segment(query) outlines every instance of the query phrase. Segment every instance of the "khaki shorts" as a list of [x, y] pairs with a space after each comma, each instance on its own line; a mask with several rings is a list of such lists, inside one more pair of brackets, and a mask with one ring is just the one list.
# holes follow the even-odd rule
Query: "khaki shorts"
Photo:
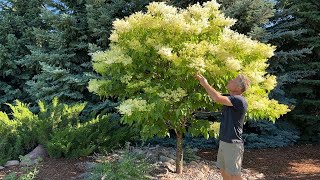
[[225, 170], [228, 174], [233, 175], [241, 175], [241, 169], [243, 157], [244, 147], [243, 143], [235, 143], [235, 144], [223, 142], [224, 141], [220, 141], [219, 144], [219, 148], [217, 158], [217, 167], [220, 169]]

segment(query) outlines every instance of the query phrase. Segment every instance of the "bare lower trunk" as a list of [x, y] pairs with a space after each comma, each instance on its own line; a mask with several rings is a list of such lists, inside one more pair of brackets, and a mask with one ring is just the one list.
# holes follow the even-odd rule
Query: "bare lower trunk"
[[183, 170], [183, 136], [181, 132], [176, 132], [176, 137], [177, 135], [176, 139], [177, 143], [176, 146], [177, 144], [176, 153], [176, 172], [177, 174], [181, 174]]

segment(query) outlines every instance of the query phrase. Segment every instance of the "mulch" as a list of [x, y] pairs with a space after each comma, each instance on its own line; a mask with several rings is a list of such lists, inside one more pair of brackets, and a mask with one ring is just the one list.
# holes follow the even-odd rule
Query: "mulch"
[[[243, 164], [243, 168], [258, 172], [264, 174], [266, 180], [283, 180], [287, 179], [308, 180], [320, 180], [320, 145], [303, 145], [299, 146], [295, 146], [282, 148], [258, 149], [250, 150], [245, 150]], [[208, 149], [204, 149], [199, 151], [197, 155], [205, 159], [216, 161], [217, 150]]]
[[[320, 180], [320, 145], [299, 145], [301, 146], [296, 146], [281, 148], [246, 150], [244, 154], [243, 168], [264, 174], [266, 180], [283, 180], [287, 179], [308, 180]], [[46, 158], [39, 164], [39, 173], [36, 179], [41, 180], [69, 180], [79, 176], [81, 174], [86, 170], [80, 168], [77, 164], [88, 161], [88, 158], [70, 159], [56, 159]], [[204, 159], [214, 161], [216, 160], [217, 150], [209, 149], [203, 149], [198, 151], [197, 155]], [[0, 171], [0, 180], [6, 174], [13, 171], [19, 171], [20, 167], [10, 167]]]

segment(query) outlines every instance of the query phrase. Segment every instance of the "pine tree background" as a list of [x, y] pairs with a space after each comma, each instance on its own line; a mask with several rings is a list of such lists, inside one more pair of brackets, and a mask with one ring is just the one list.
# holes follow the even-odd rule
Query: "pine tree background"
[[88, 52], [89, 35], [86, 13], [85, 1], [54, 1], [47, 4], [47, 8], [43, 9], [41, 15], [43, 22], [47, 24], [48, 29], [33, 28], [33, 34], [36, 36], [37, 42], [34, 46], [29, 46], [31, 54], [25, 58], [24, 65], [27, 66], [37, 66], [41, 72], [32, 77], [32, 80], [27, 81], [27, 86], [26, 90], [29, 94], [34, 102], [35, 102], [41, 99], [47, 102], [52, 100], [54, 97], [58, 97], [61, 101], [66, 102], [89, 101], [92, 99], [92, 95], [88, 92], [86, 87], [89, 80], [93, 76], [92, 69]]
[[[301, 72], [305, 72], [305, 76], [296, 82], [286, 86], [285, 87], [290, 97], [295, 98], [296, 100], [295, 108], [289, 116], [300, 128], [302, 134], [301, 139], [302, 142], [307, 142], [320, 143], [320, 90], [320, 35], [319, 37], [320, 29], [320, 1], [298, 0], [282, 0], [283, 6], [291, 12], [291, 22], [296, 22], [294, 29], [304, 28], [300, 38], [296, 39], [295, 45], [301, 48], [306, 48], [311, 49], [311, 52], [302, 56], [294, 61], [287, 64], [285, 71]], [[291, 45], [285, 46], [289, 49], [293, 49]]]
[[28, 47], [36, 43], [36, 39], [32, 32], [34, 27], [41, 28], [45, 26], [42, 22], [40, 17], [43, 1], [36, 0], [24, 1], [21, 0], [17, 1], [9, 0], [0, 2], [0, 43], [0, 109], [9, 108], [3, 104], [7, 102], [10, 103], [16, 99], [22, 99], [26, 101], [30, 100], [28, 93], [25, 89], [26, 87], [25, 83], [33, 77], [38, 71], [34, 66], [26, 66], [22, 63], [25, 57], [31, 53]]
[[[99, 50], [105, 50], [109, 48], [109, 37], [112, 31], [112, 22], [117, 18], [122, 18], [138, 11], [146, 11], [145, 6], [152, 0], [81, 0], [77, 1], [69, 0], [2, 0], [0, 5], [0, 111], [7, 111], [9, 107], [3, 103], [13, 103], [17, 99], [36, 107], [39, 99], [49, 103], [55, 97], [59, 98], [60, 102], [67, 103], [88, 102], [84, 112], [84, 116], [95, 115], [115, 106], [117, 98], [109, 99], [101, 98], [88, 92], [87, 88], [89, 79], [100, 77], [92, 69], [90, 53]], [[255, 39], [277, 46], [275, 54], [269, 61], [269, 73], [277, 75], [278, 87], [271, 92], [271, 97], [294, 108], [284, 119], [293, 122], [299, 127], [302, 134], [301, 142], [308, 142], [319, 143], [320, 134], [319, 99], [320, 71], [320, 38], [319, 34], [320, 12], [320, 2], [307, 0], [218, 0], [221, 5], [221, 9], [226, 15], [239, 20], [232, 28], [238, 32], [248, 35]], [[183, 8], [198, 2], [202, 3], [207, 0], [165, 0], [170, 4]]]

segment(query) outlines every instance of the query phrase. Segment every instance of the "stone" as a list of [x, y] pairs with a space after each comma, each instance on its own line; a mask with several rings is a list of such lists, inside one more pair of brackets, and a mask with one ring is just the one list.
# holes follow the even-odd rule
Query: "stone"
[[169, 172], [167, 168], [163, 168], [157, 167], [158, 168], [153, 168], [155, 169], [151, 170], [150, 174], [154, 174], [158, 176], [161, 175], [159, 176], [166, 174], [170, 173]]
[[43, 158], [48, 156], [48, 154], [44, 147], [42, 145], [38, 145], [36, 148], [26, 155], [27, 156], [32, 160], [40, 158]]
[[0, 170], [4, 169], [6, 167], [0, 166]]
[[157, 156], [155, 156], [149, 155], [151, 156], [147, 156], [147, 158], [148, 162], [153, 163], [151, 164], [158, 162], [158, 160]]
[[196, 171], [195, 174], [197, 178], [195, 179], [205, 179], [205, 177], [204, 173], [203, 173], [200, 171]]
[[160, 154], [159, 160], [163, 162], [168, 162], [172, 164], [175, 164], [175, 160], [174, 160], [171, 158], [161, 155]]
[[9, 160], [11, 161], [7, 161], [5, 165], [5, 167], [14, 166], [18, 165], [21, 163], [17, 160]]
[[140, 155], [145, 154], [145, 152], [143, 150], [139, 149], [133, 149], [133, 151], [131, 151], [135, 154]]
[[167, 155], [169, 158], [176, 159], [176, 153], [174, 152], [169, 152]]
[[262, 173], [256, 175], [257, 178], [261, 179], [265, 178], [265, 175]]
[[258, 180], [258, 178], [256, 177], [248, 177], [247, 180]]
[[207, 165], [203, 165], [201, 169], [201, 170], [203, 173], [207, 173], [211, 170], [210, 169]]
[[251, 173], [252, 172], [248, 169], [244, 169], [243, 168], [242, 173], [247, 174]]
[[169, 162], [165, 162], [164, 161], [163, 166], [169, 170], [171, 172], [176, 172], [176, 167], [170, 163]]
[[189, 164], [192, 166], [197, 166], [199, 164], [195, 161], [191, 161]]
[[36, 159], [34, 159], [32, 160], [27, 157], [29, 159], [22, 159], [20, 163], [21, 166], [31, 166], [39, 163], [40, 162], [40, 158]]

